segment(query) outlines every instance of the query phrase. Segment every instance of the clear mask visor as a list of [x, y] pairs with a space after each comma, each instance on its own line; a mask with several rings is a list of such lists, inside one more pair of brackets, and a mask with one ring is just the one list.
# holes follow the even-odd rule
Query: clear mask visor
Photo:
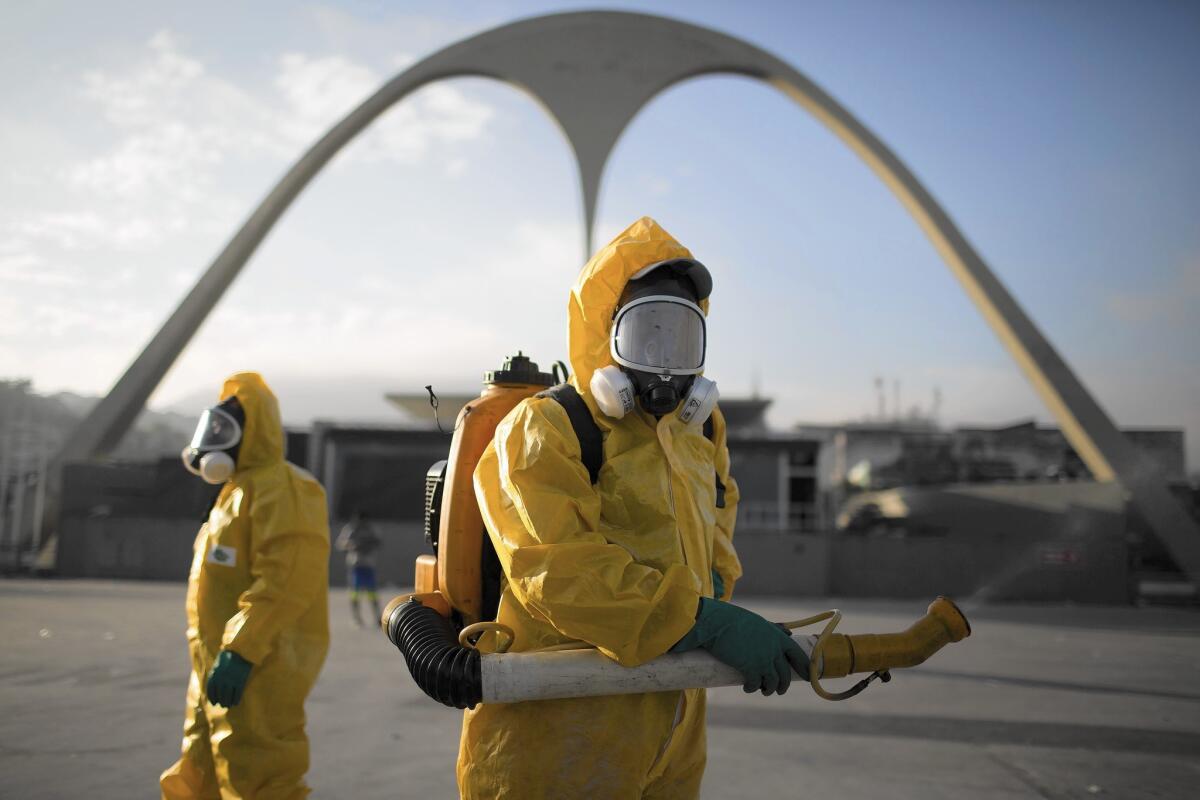
[[614, 360], [619, 364], [633, 369], [668, 374], [683, 375], [700, 373], [704, 365], [706, 341], [706, 329], [704, 314], [697, 305], [684, 299], [667, 295], [656, 295], [638, 299], [622, 307], [614, 320], [611, 350]]
[[229, 449], [240, 441], [242, 434], [241, 427], [234, 417], [219, 407], [214, 407], [203, 411], [188, 448], [198, 452]]

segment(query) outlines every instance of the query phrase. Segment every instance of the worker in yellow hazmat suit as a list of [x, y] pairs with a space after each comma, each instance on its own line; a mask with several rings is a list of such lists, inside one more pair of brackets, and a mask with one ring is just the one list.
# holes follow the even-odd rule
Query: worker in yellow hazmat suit
[[[703, 333], [711, 277], [690, 253], [652, 220], [643, 217], [596, 254], [583, 269], [569, 299], [569, 353], [574, 372], [571, 380], [603, 434], [603, 464], [595, 485], [582, 461], [578, 439], [563, 405], [548, 397], [527, 398], [501, 421], [474, 474], [476, 495], [506, 578], [496, 620], [515, 630], [514, 653], [580, 639], [628, 667], [651, 660], [680, 644], [690, 648], [721, 638], [713, 629], [748, 631], [766, 647], [772, 667], [791, 639], [758, 616], [714, 598], [714, 578], [728, 599], [742, 570], [731, 542], [739, 492], [730, 472], [724, 418], [714, 407], [716, 386], [702, 377], [703, 339], [638, 341], [640, 336], [689, 329]], [[672, 692], [484, 705], [465, 712], [457, 774], [462, 798], [684, 798], [697, 797], [705, 763], [705, 691]], [[692, 287], [692, 297], [669, 297], [652, 283], [631, 294], [626, 289], [652, 280], [658, 267], [671, 267], [676, 281]], [[748, 625], [715, 625], [699, 636], [703, 598]], [[791, 674], [784, 660], [783, 675], [747, 674], [747, 690], [784, 690]], [[648, 368], [671, 364], [684, 374], [656, 375], [634, 369], [650, 353]], [[701, 423], [711, 415], [711, 437]]]
[[327, 605], [329, 536], [324, 490], [314, 478], [284, 460], [283, 432], [277, 399], [257, 373], [238, 373], [225, 381], [219, 404], [204, 413], [192, 443], [183, 453], [186, 467], [221, 489], [195, 543], [186, 602], [192, 672], [189, 680], [181, 759], [161, 775], [162, 798], [256, 798], [260, 800], [303, 798], [309, 793], [303, 778], [310, 762], [303, 704], [324, 662], [329, 642]]

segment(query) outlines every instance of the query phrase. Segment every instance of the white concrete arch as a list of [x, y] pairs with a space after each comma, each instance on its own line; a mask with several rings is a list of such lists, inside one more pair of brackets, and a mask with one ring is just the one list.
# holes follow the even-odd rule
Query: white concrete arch
[[1152, 464], [1129, 443], [924, 186], [886, 145], [826, 92], [786, 62], [754, 46], [720, 32], [660, 17], [624, 12], [582, 12], [551, 15], [515, 22], [466, 39], [431, 55], [388, 82], [317, 141], [268, 194], [109, 393], [76, 432], [59, 459], [89, 458], [108, 451], [117, 443], [192, 335], [288, 206], [331, 158], [384, 111], [423, 85], [447, 78], [469, 76], [491, 77], [523, 89], [538, 100], [563, 131], [576, 156], [581, 180], [586, 251], [591, 251], [591, 235], [602, 172], [613, 146], [632, 117], [658, 93], [688, 78], [711, 74], [737, 74], [761, 80], [780, 90], [823, 123], [867, 163], [916, 220], [1055, 417], [1069, 440], [1099, 481], [1119, 480], [1179, 563], [1195, 579], [1200, 579], [1200, 531], [1170, 494]]

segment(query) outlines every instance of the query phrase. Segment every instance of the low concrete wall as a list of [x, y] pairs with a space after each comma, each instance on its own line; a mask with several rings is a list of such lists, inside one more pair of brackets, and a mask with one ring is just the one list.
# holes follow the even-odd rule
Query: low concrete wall
[[827, 534], [783, 534], [776, 532], [744, 532], [735, 535], [735, 544], [744, 573], [734, 589], [738, 595], [801, 595], [822, 596], [830, 594], [829, 576], [830, 538]]
[[[739, 595], [765, 595], [930, 598], [939, 594], [996, 601], [1065, 601], [1121, 604], [1128, 602], [1128, 552], [1122, 529], [1107, 516], [1075, 512], [1075, 533], [1043, 538], [1001, 535], [982, 536], [970, 540], [954, 537], [871, 537], [840, 534], [792, 534], [744, 532], [734, 537], [745, 574], [736, 587]], [[58, 571], [63, 576], [186, 580], [198, 524], [196, 520], [101, 517], [66, 518], [59, 534]], [[420, 523], [374, 523], [384, 543], [378, 555], [378, 578], [382, 594], [412, 585], [414, 560], [427, 551]], [[330, 560], [330, 584], [346, 585], [345, 555], [334, 548]], [[340, 521], [330, 529], [335, 541], [341, 526]]]
[[[57, 573], [64, 577], [118, 578], [156, 580], [186, 580], [191, 565], [193, 544], [201, 523], [193, 519], [106, 517], [67, 517], [60, 528], [57, 558]], [[415, 523], [373, 523], [384, 542], [378, 558], [378, 579], [381, 586], [407, 587], [412, 585], [415, 558], [429, 550], [423, 539], [422, 525]], [[330, 584], [343, 587], [346, 583], [345, 554], [334, 548], [330, 558]], [[330, 535], [335, 539], [341, 526], [335, 523]]]
[[991, 601], [1031, 601], [1123, 604], [1129, 602], [1128, 546], [1125, 540], [1122, 517], [1075, 507], [1063, 516], [1063, 524], [1047, 535], [1034, 536], [1018, 531], [1000, 534], [892, 538], [842, 534], [832, 543], [829, 581], [831, 594], [858, 597], [931, 597], [940, 594]]
[[66, 517], [60, 525], [58, 538], [56, 572], [65, 577], [92, 577], [158, 580], [186, 580], [190, 569], [193, 544], [200, 525], [199, 520], [171, 518], [92, 517]]

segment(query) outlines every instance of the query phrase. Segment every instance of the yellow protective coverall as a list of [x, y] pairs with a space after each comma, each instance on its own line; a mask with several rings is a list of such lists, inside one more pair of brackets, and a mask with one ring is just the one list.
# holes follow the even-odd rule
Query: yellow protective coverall
[[[303, 703], [322, 666], [329, 643], [327, 603], [329, 536], [325, 495], [319, 483], [306, 472], [284, 461], [283, 432], [277, 399], [258, 373], [239, 373], [226, 380], [219, 399], [236, 395], [246, 415], [235, 474], [223, 485], [208, 518], [196, 538], [187, 595], [188, 641], [192, 664], [180, 760], [161, 775], [162, 798], [254, 798], [264, 800], [303, 798], [309, 793], [303, 778], [310, 762]], [[204, 693], [208, 674], [220, 650], [230, 649], [254, 664], [240, 704], [230, 709], [208, 703]]]
[[[632, 666], [664, 654], [692, 628], [700, 595], [712, 593], [712, 567], [722, 575], [727, 598], [742, 570], [731, 543], [739, 491], [730, 474], [723, 416], [714, 411], [714, 445], [697, 424], [685, 425], [674, 412], [657, 421], [639, 408], [619, 421], [601, 414], [588, 388], [594, 370], [610, 364], [610, 327], [622, 288], [634, 273], [652, 263], [691, 254], [652, 220], [643, 217], [596, 254], [583, 269], [569, 299], [569, 351], [574, 374], [571, 379], [604, 435], [604, 459], [597, 486], [592, 484], [567, 413], [551, 398], [527, 398], [501, 421], [474, 474], [476, 495], [506, 579], [496, 619], [515, 630], [514, 653], [571, 640], [585, 640], [622, 664]], [[462, 798], [606, 798], [697, 797], [705, 763], [705, 691], [673, 692], [484, 705], [465, 712], [457, 771]], [[716, 508], [715, 475], [726, 485], [725, 507]]]

